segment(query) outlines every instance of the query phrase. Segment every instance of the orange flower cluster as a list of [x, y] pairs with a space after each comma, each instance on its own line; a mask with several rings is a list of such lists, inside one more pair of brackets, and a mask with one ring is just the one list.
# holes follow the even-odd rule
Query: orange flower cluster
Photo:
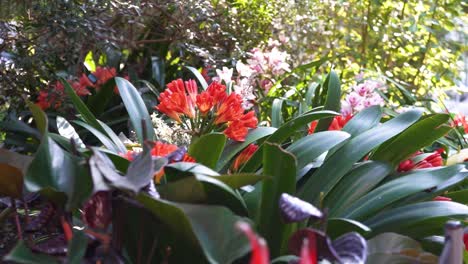
[[[341, 130], [353, 116], [354, 115], [340, 116], [335, 116], [333, 120], [328, 129], [329, 131], [336, 130]], [[316, 119], [315, 121], [311, 122], [308, 132], [308, 134], [313, 134], [315, 131], [318, 122]]]
[[401, 162], [400, 163], [397, 169], [397, 171], [402, 172], [411, 171], [409, 170], [418, 169], [429, 168], [442, 166], [443, 164], [443, 160], [440, 154], [444, 152], [442, 148], [437, 150], [433, 153], [422, 160], [418, 162], [414, 163], [413, 158], [419, 155], [424, 154], [423, 152], [419, 151], [412, 155], [411, 158]]
[[181, 118], [186, 117], [192, 120], [194, 125], [191, 129], [198, 134], [208, 133], [212, 131], [223, 131], [226, 136], [237, 141], [244, 141], [248, 132], [248, 128], [256, 128], [258, 121], [253, 111], [246, 112], [242, 107], [242, 100], [241, 96], [235, 93], [227, 94], [225, 86], [213, 81], [205, 91], [198, 93], [198, 87], [194, 80], [184, 81], [179, 79], [167, 84], [167, 88], [159, 97], [159, 104], [154, 108], [180, 123], [183, 123]]
[[[180, 148], [176, 145], [168, 144], [158, 141], [156, 141], [151, 151], [151, 155], [154, 157], [164, 157], [168, 158], [170, 163], [177, 162], [196, 162], [194, 158], [187, 154], [185, 150]], [[122, 154], [122, 156], [130, 161], [133, 161], [135, 157], [138, 153], [134, 151], [129, 151], [126, 153]], [[157, 183], [159, 183], [161, 178], [164, 174], [164, 169], [162, 169], [154, 174], [154, 178]]]
[[252, 156], [258, 149], [258, 146], [255, 144], [249, 144], [235, 159], [232, 164], [230, 170], [230, 172], [237, 172]]
[[[77, 80], [68, 80], [68, 82], [78, 96], [85, 96], [91, 94], [89, 88], [93, 88], [97, 90], [103, 85], [113, 78], [117, 75], [115, 68], [101, 67], [97, 67], [95, 71], [90, 75], [90, 78], [83, 73], [81, 77]], [[50, 89], [40, 91], [36, 104], [44, 110], [53, 107], [57, 109], [61, 106], [64, 93], [64, 85], [58, 81], [52, 85]]]

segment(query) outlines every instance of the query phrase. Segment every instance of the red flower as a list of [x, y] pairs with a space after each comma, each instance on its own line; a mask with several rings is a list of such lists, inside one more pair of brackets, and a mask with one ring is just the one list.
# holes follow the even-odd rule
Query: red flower
[[225, 135], [230, 138], [237, 141], [244, 141], [246, 136], [248, 132], [248, 128], [245, 126], [244, 126], [242, 122], [238, 121], [233, 121], [224, 132]]
[[233, 162], [231, 166], [231, 172], [237, 172], [241, 167], [244, 164], [249, 160], [258, 148], [258, 146], [254, 144], [249, 144], [236, 158]]
[[454, 121], [452, 125], [454, 127], [456, 127], [463, 126], [465, 134], [466, 133], [468, 133], [468, 121], [467, 117], [460, 113], [455, 116]]
[[212, 108], [214, 104], [214, 98], [207, 92], [202, 92], [201, 94], [197, 95], [196, 100], [196, 104], [198, 108], [202, 115], [206, 115]]
[[244, 141], [248, 132], [248, 128], [256, 128], [258, 121], [253, 111], [244, 114], [244, 110], [242, 106], [242, 100], [241, 96], [235, 93], [227, 94], [225, 86], [213, 81], [204, 92], [198, 94], [196, 82], [191, 80], [184, 82], [180, 79], [168, 83], [166, 90], [159, 97], [159, 104], [155, 108], [178, 122], [183, 123], [181, 118], [185, 116], [195, 121], [190, 123], [197, 127], [189, 127], [196, 134], [201, 134], [213, 131], [222, 131], [230, 138], [237, 141]]
[[468, 233], [464, 233], [463, 239], [464, 241], [465, 246], [465, 250], [468, 251]]
[[442, 196], [438, 196], [434, 198], [433, 197], [433, 201], [452, 201], [452, 199], [448, 197]]
[[299, 264], [317, 264], [317, 262], [316, 241], [314, 233], [312, 235], [308, 237], [311, 239], [310, 242], [308, 238], [304, 239], [301, 249]]
[[97, 67], [95, 71], [92, 73], [96, 78], [97, 79], [95, 85], [96, 83], [96, 88], [97, 88], [116, 76], [116, 69], [112, 67], [113, 68], [103, 67]]
[[416, 163], [414, 163], [413, 158], [424, 153], [420, 152], [413, 154], [411, 158], [400, 162], [399, 167], [398, 165], [397, 171], [402, 172], [411, 171], [409, 170], [418, 169], [429, 168], [442, 166], [443, 164], [443, 160], [441, 156], [441, 152], [442, 151], [438, 150], [433, 153], [422, 160]]
[[166, 114], [179, 122], [181, 122], [179, 115], [186, 114], [189, 118], [193, 118], [195, 113], [194, 102], [191, 97], [186, 95], [186, 88], [189, 87], [192, 91], [194, 85], [196, 89], [196, 84], [190, 82], [186, 82], [184, 87], [184, 82], [180, 79], [177, 80], [173, 81], [167, 85], [168, 88], [162, 93], [160, 95], [159, 99], [160, 103], [156, 108], [157, 110]]
[[249, 239], [252, 250], [250, 264], [269, 264], [269, 251], [265, 241], [263, 238], [259, 237], [254, 233], [249, 224], [245, 222], [237, 222], [236, 225], [237, 229], [243, 232], [247, 237]]
[[[346, 116], [335, 116], [332, 121], [328, 129], [329, 131], [336, 130], [341, 130], [353, 116], [352, 115], [348, 115]], [[316, 120], [312, 122], [311, 122], [310, 126], [308, 130], [308, 134], [313, 134], [315, 131], [318, 121]]]
[[216, 118], [214, 122], [216, 124], [226, 123], [226, 122], [239, 120], [243, 115], [244, 111], [242, 107], [242, 99], [239, 94], [231, 93], [219, 106], [216, 113]]

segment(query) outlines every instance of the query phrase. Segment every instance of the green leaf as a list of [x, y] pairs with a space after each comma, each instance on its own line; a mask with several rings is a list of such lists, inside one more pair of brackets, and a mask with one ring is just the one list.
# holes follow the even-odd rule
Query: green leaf
[[456, 191], [447, 193], [443, 195], [450, 198], [455, 202], [461, 203], [467, 205], [468, 205], [468, 189], [463, 189], [465, 190]]
[[103, 145], [104, 146], [115, 153], [120, 153], [119, 147], [115, 145], [113, 141], [105, 134], [100, 132], [99, 130], [84, 122], [77, 120], [75, 120], [72, 122], [80, 126], [81, 126], [91, 132]]
[[196, 78], [201, 85], [204, 90], [206, 90], [208, 86], [207, 82], [206, 81], [199, 71], [193, 67], [189, 66], [185, 66], [185, 68], [189, 70]]
[[35, 104], [31, 103], [28, 103], [28, 106], [34, 118], [35, 123], [38, 129], [43, 136], [48, 130], [48, 120], [46, 115], [42, 110], [40, 107]]
[[[292, 135], [305, 126], [311, 122], [315, 120], [332, 116], [337, 115], [337, 113], [330, 111], [310, 111], [289, 121], [283, 125], [279, 128], [266, 139], [267, 142], [274, 143], [281, 143], [287, 139]], [[254, 172], [257, 168], [261, 166], [262, 155], [263, 147], [261, 144], [257, 150], [250, 159], [244, 166], [241, 170], [243, 172]]]
[[148, 196], [143, 194], [139, 194], [136, 199], [150, 210], [153, 215], [160, 221], [177, 237], [183, 240], [202, 251], [209, 263], [231, 263], [235, 260], [244, 255], [250, 250], [250, 245], [244, 236], [235, 229], [235, 223], [242, 219], [231, 212], [227, 208], [218, 206], [198, 205], [178, 203], [161, 200], [155, 200]]
[[59, 134], [69, 140], [73, 139], [77, 146], [81, 148], [85, 148], [85, 146], [83, 142], [78, 134], [72, 125], [64, 118], [60, 116], [57, 116], [56, 120], [57, 124], [57, 127]]
[[206, 134], [197, 139], [189, 146], [188, 153], [191, 156], [195, 159], [197, 163], [200, 163], [210, 168], [214, 169], [224, 149], [226, 141], [226, 136], [222, 133], [209, 133], [211, 134]]
[[445, 125], [449, 119], [449, 114], [434, 114], [423, 119], [415, 123], [394, 139], [380, 146], [372, 155], [371, 159], [385, 161], [395, 166], [400, 162], [404, 160], [413, 154], [418, 150], [433, 143], [437, 139], [444, 136], [448, 131], [452, 129], [449, 125]]
[[267, 240], [272, 256], [280, 256], [287, 248], [283, 248], [292, 232], [291, 226], [282, 222], [279, 210], [279, 199], [282, 193], [293, 194], [295, 190], [296, 176], [296, 161], [293, 155], [283, 150], [280, 146], [266, 142], [264, 145], [263, 162], [263, 170], [264, 174], [271, 177], [271, 179], [265, 180], [262, 185], [262, 194], [259, 214], [257, 226], [261, 235]]
[[100, 116], [106, 109], [108, 105], [114, 94], [114, 89], [115, 85], [114, 81], [109, 80], [109, 81], [98, 90], [97, 89], [96, 94], [94, 94], [88, 97], [87, 101], [87, 105], [89, 108], [95, 115]]
[[276, 128], [268, 127], [257, 127], [256, 129], [250, 130], [244, 142], [235, 142], [233, 141], [228, 143], [225, 148], [219, 159], [216, 168], [217, 172], [218, 171], [225, 167], [231, 159], [235, 157], [235, 155], [245, 148], [250, 144], [258, 140], [270, 135], [276, 131]]
[[4, 163], [0, 163], [0, 196], [6, 196], [18, 199], [22, 198], [23, 190], [23, 175], [22, 171], [18, 168]]
[[393, 233], [383, 233], [371, 239], [367, 242], [368, 250], [368, 255], [366, 263], [416, 263], [420, 263], [420, 260], [424, 259], [428, 261], [423, 263], [437, 263], [437, 257], [426, 252], [424, 252], [421, 246], [417, 241], [405, 236]]
[[83, 231], [76, 231], [73, 233], [73, 237], [68, 246], [67, 257], [67, 264], [78, 264], [82, 263], [82, 260], [86, 252], [86, 251], [88, 244], [88, 239], [86, 235]]
[[344, 177], [331, 191], [324, 201], [324, 206], [329, 208], [329, 215], [332, 216], [338, 215], [344, 211], [349, 205], [369, 192], [383, 180], [387, 175], [393, 171], [393, 167], [386, 163], [374, 161], [369, 161], [358, 165], [350, 171]]
[[386, 211], [364, 222], [368, 226], [372, 229], [372, 234], [378, 234], [382, 232], [395, 232], [403, 234], [417, 234], [418, 237], [422, 237], [440, 233], [445, 222], [450, 219], [454, 218], [459, 219], [466, 219], [468, 216], [468, 206], [453, 202], [435, 201], [430, 201], [403, 206]]
[[382, 109], [378, 106], [373, 106], [366, 108], [358, 113], [352, 118], [349, 120], [342, 130], [350, 134], [354, 137], [378, 125], [382, 115]]
[[239, 174], [234, 174], [215, 176], [217, 180], [221, 181], [225, 184], [234, 189], [237, 189], [247, 185], [251, 185], [255, 184], [260, 181], [268, 178], [269, 177], [265, 176], [254, 174], [241, 173]]
[[[326, 92], [326, 100], [324, 106], [324, 110], [329, 110], [337, 112], [340, 112], [341, 104], [341, 87], [339, 78], [335, 71], [331, 70], [325, 81], [323, 85], [325, 88], [324, 92]], [[331, 123], [333, 119], [331, 118], [324, 118], [318, 122], [316, 129], [317, 132], [327, 130]]]
[[202, 204], [219, 205], [225, 206], [232, 210], [235, 213], [239, 215], [247, 216], [247, 209], [242, 197], [227, 185], [217, 179], [217, 177], [213, 177], [198, 175], [191, 177], [187, 177], [183, 179], [165, 184], [158, 187], [158, 191], [163, 199], [178, 202]]
[[152, 140], [155, 138], [150, 116], [142, 98], [135, 87], [128, 81], [124, 78], [116, 77], [115, 79], [120, 95], [129, 115], [133, 128], [134, 128], [140, 143], [143, 144], [145, 139]]
[[348, 207], [342, 215], [347, 218], [362, 220], [377, 213], [378, 211], [391, 204], [408, 196], [434, 187], [442, 183], [456, 174], [464, 167], [462, 166], [451, 166], [436, 170], [426, 170], [414, 172], [383, 184], [357, 200]]
[[219, 176], [219, 173], [203, 165], [197, 163], [185, 162], [179, 162], [173, 163], [165, 166], [164, 170], [168, 181], [173, 181], [181, 179], [187, 177], [199, 175], [206, 176]]
[[348, 171], [352, 168], [353, 164], [361, 159], [373, 149], [403, 131], [420, 118], [421, 112], [415, 110], [406, 112], [392, 119], [349, 140], [344, 146], [339, 149], [325, 161], [323, 165], [311, 176], [301, 188], [298, 193], [300, 198], [314, 204], [318, 205], [321, 195], [326, 196]]
[[60, 263], [56, 259], [50, 256], [43, 254], [34, 253], [29, 249], [24, 241], [19, 241], [17, 245], [13, 248], [11, 252], [3, 258], [3, 260], [17, 263], [26, 264], [51, 264]]
[[365, 225], [357, 221], [351, 220], [352, 219], [338, 218], [330, 218], [327, 222], [327, 235], [332, 239], [334, 239], [349, 232], [356, 232], [364, 236], [372, 231], [371, 230], [371, 229]]
[[94, 115], [75, 92], [68, 82], [64, 79], [60, 77], [60, 80], [64, 86], [65, 90], [65, 92], [67, 95], [71, 100], [76, 109], [80, 114], [82, 119], [88, 124], [102, 133], [105, 134], [105, 131], [101, 126]]
[[127, 151], [125, 144], [122, 141], [119, 137], [108, 125], [103, 122], [99, 120], [97, 120], [105, 131], [116, 147], [119, 151], [118, 153], [126, 153]]
[[66, 208], [69, 209], [75, 208], [88, 198], [91, 193], [92, 187], [92, 183], [91, 178], [87, 172], [87, 168], [81, 165], [81, 160], [65, 151], [61, 148], [47, 135], [45, 135], [30, 165], [25, 178], [25, 185], [28, 191], [33, 192], [41, 192], [46, 196], [53, 200], [60, 203], [62, 201], [57, 201], [57, 194], [54, 192], [60, 192], [66, 194], [67, 198]]
[[348, 133], [339, 131], [327, 131], [323, 132], [320, 132], [309, 135], [298, 140], [289, 146], [286, 150], [291, 153], [296, 157], [297, 161], [297, 167], [298, 171], [321, 155], [321, 154], [330, 149], [347, 140], [350, 136]]
[[271, 122], [271, 126], [276, 128], [280, 127], [283, 122], [282, 113], [282, 109], [283, 99], [277, 98], [276, 97], [273, 101], [272, 105]]

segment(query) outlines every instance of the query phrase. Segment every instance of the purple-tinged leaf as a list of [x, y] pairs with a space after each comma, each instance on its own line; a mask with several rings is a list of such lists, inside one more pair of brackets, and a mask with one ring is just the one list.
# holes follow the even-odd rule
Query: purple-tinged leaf
[[100, 191], [96, 193], [84, 204], [83, 209], [82, 219], [85, 224], [90, 227], [94, 229], [98, 229], [105, 230], [112, 221], [112, 193], [109, 191]]
[[33, 232], [42, 229], [46, 224], [50, 222], [54, 215], [56, 210], [52, 203], [46, 203], [43, 207], [40, 212], [36, 217], [32, 218], [28, 225], [26, 226], [25, 231], [29, 232]]
[[295, 232], [290, 238], [288, 247], [291, 253], [300, 256], [303, 243], [306, 238], [309, 241], [315, 241], [317, 258], [319, 261], [325, 259], [332, 262], [340, 260], [338, 253], [334, 249], [331, 241], [326, 235], [326, 234], [320, 231], [308, 228], [304, 228], [306, 229], [301, 229]]
[[288, 223], [295, 222], [299, 222], [306, 219], [313, 217], [318, 219], [323, 217], [323, 213], [318, 209], [311, 204], [300, 199], [296, 197], [290, 195], [286, 193], [283, 193], [280, 198], [279, 203], [280, 212], [282, 217], [284, 221]]
[[355, 264], [361, 264], [365, 263], [367, 255], [367, 243], [365, 239], [359, 234], [355, 232], [351, 232], [341, 236], [334, 240], [332, 244], [334, 249], [340, 258], [342, 263]]
[[47, 254], [50, 255], [65, 255], [67, 252], [67, 243], [64, 235], [61, 234], [46, 240], [40, 243], [34, 245], [30, 248], [34, 251]]
[[173, 152], [166, 156], [167, 159], [172, 162], [178, 162], [182, 161], [182, 160], [184, 156], [187, 152], [187, 149], [184, 145]]

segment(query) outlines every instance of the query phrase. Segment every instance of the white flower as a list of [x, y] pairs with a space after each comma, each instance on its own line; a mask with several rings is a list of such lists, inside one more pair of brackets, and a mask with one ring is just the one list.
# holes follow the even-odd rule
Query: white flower
[[246, 77], [250, 78], [254, 73], [254, 72], [250, 67], [249, 65], [245, 64], [240, 61], [239, 60], [236, 64], [236, 70], [241, 77]]
[[216, 77], [212, 79], [219, 82], [223, 81], [226, 83], [227, 83], [231, 82], [233, 74], [233, 69], [231, 68], [223, 67], [222, 70], [216, 69], [217, 77]]

